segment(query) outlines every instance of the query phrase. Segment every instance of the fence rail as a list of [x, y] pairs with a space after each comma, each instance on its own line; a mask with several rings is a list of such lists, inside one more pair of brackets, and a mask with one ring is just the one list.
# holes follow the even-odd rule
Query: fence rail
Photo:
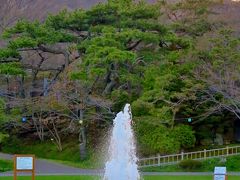
[[231, 146], [233, 147], [228, 147], [216, 149], [206, 150], [205, 148], [203, 151], [189, 152], [184, 153], [184, 152], [178, 154], [159, 156], [139, 159], [139, 166], [142, 167], [160, 166], [164, 165], [175, 164], [183, 160], [189, 160], [187, 159], [196, 160], [202, 160], [212, 158], [221, 157], [225, 157], [240, 154], [240, 146]]

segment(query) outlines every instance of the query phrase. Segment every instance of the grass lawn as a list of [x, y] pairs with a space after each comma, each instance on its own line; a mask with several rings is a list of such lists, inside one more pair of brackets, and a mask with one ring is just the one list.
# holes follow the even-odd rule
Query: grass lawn
[[239, 167], [240, 161], [240, 156], [238, 155], [234, 156], [231, 156], [227, 157], [224, 161], [220, 158], [215, 158], [201, 161], [202, 163], [201, 167], [199, 167], [195, 169], [184, 169], [179, 166], [179, 164], [162, 166], [150, 167], [142, 168], [141, 171], [148, 172], [192, 172], [212, 172], [214, 171], [214, 167], [219, 166], [223, 166], [227, 167], [227, 171], [239, 172], [240, 170], [240, 165]]
[[[145, 175], [144, 180], [194, 180], [211, 180], [214, 178], [211, 176], [146, 176]], [[40, 176], [35, 178], [37, 179], [35, 180], [98, 180], [102, 179], [100, 177], [92, 176]], [[227, 179], [230, 180], [238, 180], [239, 178], [239, 176], [231, 176]], [[32, 178], [30, 177], [18, 177], [18, 180], [29, 180]], [[1, 177], [1, 180], [11, 180], [14, 178], [10, 177]]]
[[[88, 156], [85, 160], [81, 160], [79, 156], [79, 146], [77, 141], [69, 140], [65, 140], [63, 146], [63, 151], [59, 152], [55, 145], [50, 141], [41, 142], [39, 141], [32, 141], [28, 139], [22, 140], [12, 137], [6, 142], [2, 144], [2, 148], [3, 152], [7, 153], [18, 154], [35, 154], [39, 158], [45, 159], [67, 165], [75, 167], [89, 169], [102, 168], [104, 167], [102, 163], [101, 154], [95, 153], [90, 150], [90, 152]], [[240, 172], [240, 155], [226, 158], [225, 162], [218, 158], [202, 161], [202, 166], [199, 168], [190, 170], [188, 169], [184, 169], [180, 168], [178, 164], [174, 165], [165, 166], [159, 167], [154, 167], [144, 168], [140, 171], [151, 172], [187, 172], [191, 171], [196, 172], [209, 172], [209, 171], [213, 172], [215, 166], [226, 166], [228, 171], [235, 171]]]
[[81, 160], [79, 154], [79, 146], [77, 140], [76, 142], [72, 140], [66, 140], [64, 141], [68, 142], [63, 144], [63, 151], [59, 152], [55, 144], [54, 144], [50, 141], [41, 142], [39, 141], [31, 141], [27, 139], [23, 139], [21, 140], [13, 137], [6, 142], [5, 141], [2, 145], [2, 150], [4, 153], [19, 154], [35, 154], [37, 158], [50, 160], [51, 161], [55, 161], [64, 164], [76, 167], [83, 168], [92, 169], [101, 167], [100, 160], [99, 162], [100, 157], [99, 154], [95, 154], [90, 150], [92, 149], [88, 150], [90, 151], [86, 160]]
[[0, 159], [0, 172], [8, 171], [12, 169], [13, 165], [12, 161], [4, 160]]

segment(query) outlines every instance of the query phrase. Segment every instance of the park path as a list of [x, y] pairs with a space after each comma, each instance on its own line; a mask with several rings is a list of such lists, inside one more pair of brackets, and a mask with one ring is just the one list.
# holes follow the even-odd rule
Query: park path
[[[103, 174], [103, 170], [85, 169], [76, 168], [56, 163], [45, 160], [40, 159], [36, 159], [36, 175], [101, 175]], [[156, 175], [160, 175], [169, 176], [167, 175], [176, 176], [185, 176], [183, 175], [190, 176], [188, 175], [195, 176], [202, 176], [213, 175], [213, 172], [143, 172], [140, 174], [145, 175], [152, 175], [152, 176]], [[0, 159], [12, 160], [13, 159], [13, 155], [8, 154], [0, 153]], [[8, 172], [0, 173], [0, 177], [3, 176], [12, 176], [13, 172], [9, 171], [11, 172]], [[233, 175], [240, 176], [240, 172], [229, 172], [228, 175]], [[27, 174], [19, 174], [22, 175], [29, 175]]]

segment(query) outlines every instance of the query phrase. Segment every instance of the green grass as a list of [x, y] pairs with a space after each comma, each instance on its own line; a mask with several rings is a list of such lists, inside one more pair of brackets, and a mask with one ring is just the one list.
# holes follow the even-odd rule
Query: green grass
[[[146, 176], [145, 175], [144, 180], [180, 180], [193, 180], [191, 179], [198, 180], [211, 180], [214, 178], [211, 176]], [[102, 179], [100, 177], [92, 176], [40, 176], [35, 178], [37, 179], [35, 180], [98, 180]], [[239, 178], [239, 176], [231, 176], [227, 179], [230, 180], [238, 180]], [[28, 177], [18, 177], [18, 180], [29, 180], [32, 178]], [[12, 177], [1, 177], [1, 180], [12, 180]]]
[[99, 157], [92, 152], [90, 152], [88, 156], [85, 160], [81, 160], [80, 156], [79, 155], [79, 147], [78, 142], [76, 142], [72, 140], [67, 140], [63, 141], [68, 143], [63, 144], [63, 151], [60, 152], [57, 148], [56, 145], [51, 142], [46, 140], [45, 142], [35, 141], [30, 141], [27, 139], [22, 139], [20, 140], [16, 138], [10, 138], [7, 142], [2, 145], [2, 151], [6, 153], [17, 154], [34, 154], [39, 158], [43, 159], [47, 159], [51, 161], [55, 161], [64, 164], [76, 167], [89, 169], [98, 168], [101, 166], [99, 159]]
[[[34, 179], [37, 180], [100, 180], [100, 178], [95, 176], [38, 176]], [[26, 177], [26, 176], [24, 177], [18, 177], [17, 180], [31, 180], [31, 177], [30, 176]], [[1, 180], [11, 180], [14, 178], [12, 177], [1, 177]]]
[[83, 161], [66, 161], [62, 160], [50, 159], [45, 159], [51, 162], [55, 162], [61, 164], [74, 167], [78, 168], [89, 169], [96, 169], [101, 168], [103, 167], [101, 163], [98, 161], [95, 160], [99, 157], [96, 157], [96, 155], [93, 155], [91, 156], [85, 160]]
[[240, 161], [240, 155], [236, 155], [238, 156], [233, 156], [227, 157], [225, 163], [222, 159], [218, 158], [215, 158], [202, 161], [202, 166], [201, 168], [189, 170], [190, 169], [182, 169], [178, 164], [172, 165], [163, 166], [151, 167], [143, 168], [140, 170], [147, 172], [190, 172], [188, 171], [197, 172], [213, 172], [215, 166], [226, 166], [228, 171], [240, 171], [240, 165], [239, 167]]
[[11, 170], [13, 168], [13, 164], [12, 161], [4, 160], [0, 159], [0, 172], [3, 172]]
[[[145, 179], [143, 180], [194, 180], [192, 179], [197, 180], [211, 180], [214, 178], [211, 176], [147, 176], [143, 178]], [[227, 179], [230, 180], [239, 180], [239, 176], [231, 176]]]
[[2, 150], [3, 152], [15, 154], [16, 153], [25, 154], [29, 153], [34, 154], [38, 157], [47, 159], [51, 159], [75, 161], [80, 161], [79, 153], [78, 148], [78, 143], [74, 142], [68, 142], [68, 144], [63, 144], [63, 149], [65, 149], [61, 152], [59, 152], [55, 144], [53, 144], [50, 140], [48, 141], [43, 142], [39, 141], [31, 141], [27, 139], [20, 139], [22, 140], [15, 138], [9, 138], [7, 142], [2, 145]]
[[[101, 155], [94, 153], [89, 153], [87, 160], [81, 160], [79, 154], [79, 149], [78, 142], [71, 140], [63, 140], [68, 143], [63, 144], [63, 151], [59, 152], [55, 145], [50, 141], [41, 142], [39, 141], [31, 141], [27, 139], [10, 138], [6, 143], [2, 145], [3, 152], [15, 154], [35, 154], [39, 158], [45, 159], [67, 165], [80, 168], [92, 169], [97, 168], [102, 168], [103, 166], [100, 160]], [[207, 172], [211, 171], [212, 172], [215, 166], [226, 166], [228, 171], [240, 171], [240, 156], [231, 156], [233, 157], [228, 157], [226, 162], [221, 162], [221, 160], [216, 158], [203, 161], [203, 165], [201, 168], [192, 170], [190, 171], [203, 172]], [[169, 165], [170, 166], [144, 168], [140, 170], [143, 171], [156, 172], [181, 172], [188, 171], [190, 170], [185, 170], [181, 168], [177, 165]], [[5, 169], [9, 168], [9, 166], [4, 165]]]

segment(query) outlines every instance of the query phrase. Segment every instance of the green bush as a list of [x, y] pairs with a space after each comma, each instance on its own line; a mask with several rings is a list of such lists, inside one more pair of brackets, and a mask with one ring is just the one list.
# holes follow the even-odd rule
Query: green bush
[[240, 162], [240, 156], [233, 156], [231, 157], [227, 157], [226, 165], [228, 170], [231, 171], [235, 171], [233, 170], [238, 171], [240, 170], [239, 164]]
[[126, 102], [130, 103], [131, 102], [131, 98], [130, 98], [128, 93], [120, 90], [117, 90], [113, 91], [111, 95], [111, 99], [112, 99], [114, 103], [113, 105], [113, 109], [114, 111], [118, 111], [122, 110], [122, 106], [123, 108], [124, 106], [126, 103]]
[[175, 139], [179, 142], [180, 142], [182, 148], [189, 148], [194, 147], [196, 140], [194, 133], [194, 132], [190, 126], [184, 125], [181, 125], [174, 127], [173, 131], [171, 131], [171, 136], [175, 137], [173, 138]]
[[[175, 138], [170, 136], [170, 132], [168, 128], [166, 126], [162, 125], [151, 124], [145, 121], [137, 121], [135, 127], [137, 138], [140, 146], [141, 152], [142, 154], [147, 155], [160, 153], [161, 154], [168, 154], [177, 153], [180, 149], [180, 142], [178, 142]], [[149, 122], [151, 119], [150, 117]]]
[[196, 140], [194, 133], [194, 132], [190, 126], [184, 125], [179, 125], [171, 129], [166, 126], [162, 124], [152, 123], [150, 123], [154, 121], [156, 122], [151, 116], [149, 117], [145, 117], [141, 116], [138, 121], [136, 117], [135, 119], [135, 126], [134, 126], [137, 138], [140, 148], [140, 152], [145, 155], [156, 154], [158, 153], [163, 154], [170, 154], [179, 152], [182, 148], [189, 148], [194, 147]]
[[13, 163], [11, 161], [3, 160], [0, 159], [0, 172], [4, 172], [7, 171], [12, 170], [13, 166]]
[[203, 164], [202, 163], [202, 162], [195, 160], [184, 160], [180, 162], [179, 165], [182, 169], [187, 170], [196, 170], [201, 168]]
[[150, 103], [145, 102], [141, 100], [136, 100], [138, 101], [134, 101], [132, 104], [133, 115], [136, 116], [145, 116], [150, 114], [150, 111], [153, 107], [154, 106]]
[[0, 132], [0, 145], [7, 137], [8, 139], [9, 135], [4, 133]]

